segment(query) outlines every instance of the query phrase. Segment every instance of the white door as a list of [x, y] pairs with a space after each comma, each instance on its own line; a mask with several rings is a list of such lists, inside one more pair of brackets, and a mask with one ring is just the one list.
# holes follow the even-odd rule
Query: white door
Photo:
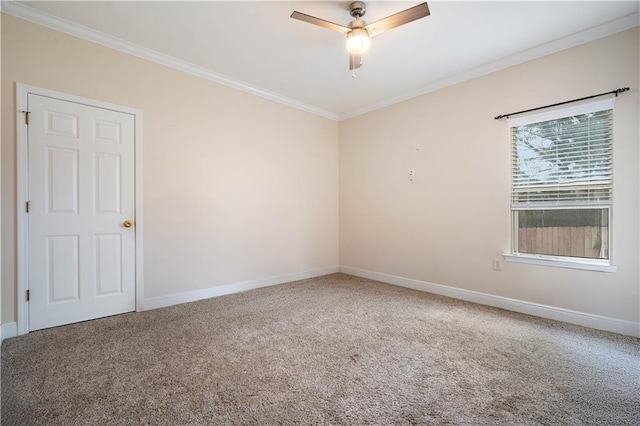
[[28, 94], [29, 121], [28, 130], [28, 176], [29, 210], [28, 214], [29, 309], [29, 328], [34, 330], [97, 318], [135, 310], [134, 131], [134, 115], [32, 94]]

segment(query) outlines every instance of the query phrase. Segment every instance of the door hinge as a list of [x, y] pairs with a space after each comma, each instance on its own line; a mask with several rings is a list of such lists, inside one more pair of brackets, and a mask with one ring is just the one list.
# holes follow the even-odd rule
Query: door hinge
[[29, 116], [30, 112], [28, 111], [20, 111], [20, 112], [25, 114], [25, 124], [28, 125], [29, 125]]
[[25, 205], [26, 204], [25, 210], [26, 208], [26, 213], [29, 213], [30, 211], [30, 201], [26, 201]]
[[26, 290], [26, 301], [30, 301], [30, 290]]

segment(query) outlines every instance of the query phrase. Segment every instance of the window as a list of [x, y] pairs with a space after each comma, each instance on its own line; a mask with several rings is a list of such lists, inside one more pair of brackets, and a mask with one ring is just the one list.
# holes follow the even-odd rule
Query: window
[[613, 99], [510, 120], [512, 159], [511, 167], [512, 171], [511, 205], [512, 215], [512, 254], [520, 256], [567, 262], [609, 265], [610, 258], [612, 191], [612, 117]]

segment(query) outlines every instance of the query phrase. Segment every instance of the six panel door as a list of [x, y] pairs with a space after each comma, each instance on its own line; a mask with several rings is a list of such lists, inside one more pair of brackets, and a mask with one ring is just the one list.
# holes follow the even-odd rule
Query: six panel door
[[28, 214], [29, 254], [29, 282], [30, 296], [29, 315], [30, 331], [127, 312], [135, 310], [135, 226], [125, 227], [125, 220], [134, 225], [134, 115], [32, 94], [28, 94], [30, 117], [28, 129], [29, 157], [29, 190], [30, 210]]

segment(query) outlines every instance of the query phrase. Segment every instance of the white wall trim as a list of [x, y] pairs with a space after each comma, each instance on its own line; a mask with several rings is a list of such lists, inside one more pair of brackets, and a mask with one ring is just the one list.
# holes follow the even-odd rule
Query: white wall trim
[[27, 21], [49, 28], [141, 58], [201, 78], [285, 105], [303, 111], [333, 120], [338, 120], [338, 114], [270, 91], [190, 63], [103, 33], [38, 10], [21, 3], [10, 1], [3, 1], [2, 12]]
[[416, 90], [375, 103], [346, 113], [340, 114], [290, 98], [190, 63], [94, 30], [13, 1], [2, 1], [2, 12], [33, 23], [62, 32], [153, 62], [217, 83], [332, 120], [345, 120], [456, 84], [586, 43], [630, 29], [640, 25], [640, 15], [635, 13], [601, 25], [532, 48], [439, 80]]
[[17, 335], [17, 326], [16, 322], [10, 322], [3, 324], [0, 328], [0, 343], [4, 340], [9, 338], [16, 337]]
[[497, 60], [439, 80], [413, 91], [378, 102], [340, 115], [340, 121], [352, 118], [379, 109], [456, 84], [460, 83], [549, 55], [621, 32], [631, 29], [640, 25], [640, 16], [637, 12], [618, 19], [578, 33], [537, 46]]
[[216, 297], [274, 285], [282, 284], [305, 279], [318, 277], [339, 272], [339, 266], [333, 266], [324, 268], [284, 275], [264, 278], [246, 281], [203, 289], [150, 298], [143, 301], [142, 310], [149, 310], [159, 308]]
[[28, 216], [25, 210], [25, 204], [28, 199], [28, 134], [22, 111], [26, 111], [28, 106], [28, 94], [34, 94], [125, 113], [133, 115], [135, 138], [134, 142], [135, 192], [135, 224], [136, 306], [136, 310], [141, 310], [140, 305], [144, 294], [143, 271], [143, 231], [142, 196], [142, 111], [132, 108], [64, 93], [23, 84], [17, 82], [16, 87], [17, 108], [16, 113], [17, 155], [16, 165], [17, 171], [17, 204], [16, 208], [17, 222], [17, 290], [16, 294], [17, 316], [17, 332], [19, 336], [29, 332], [29, 305], [24, 296], [28, 287]]
[[29, 317], [28, 304], [25, 299], [25, 293], [28, 288], [28, 236], [27, 231], [28, 217], [25, 211], [25, 204], [28, 199], [28, 150], [27, 127], [24, 120], [24, 114], [20, 112], [27, 110], [28, 87], [17, 83], [16, 88], [16, 145], [16, 196], [17, 200], [16, 211], [17, 225], [16, 234], [16, 274], [17, 286], [15, 295], [17, 332], [20, 336], [29, 332]]
[[613, 273], [617, 272], [617, 266], [609, 264], [607, 260], [593, 259], [573, 258], [557, 256], [524, 254], [519, 253], [517, 254], [502, 254], [505, 261], [524, 264], [539, 265], [543, 266], [563, 268]]
[[340, 266], [340, 272], [351, 275], [383, 282], [394, 285], [446, 296], [479, 304], [495, 307], [526, 314], [587, 327], [636, 337], [640, 337], [640, 322], [635, 322], [581, 312], [509, 298], [437, 284], [346, 266]]
[[135, 307], [136, 311], [142, 310], [141, 306], [144, 296], [144, 282], [143, 273], [144, 269], [143, 256], [143, 120], [143, 112], [140, 110], [134, 110], [134, 138], [134, 202], [135, 214], [134, 212], [135, 248]]

